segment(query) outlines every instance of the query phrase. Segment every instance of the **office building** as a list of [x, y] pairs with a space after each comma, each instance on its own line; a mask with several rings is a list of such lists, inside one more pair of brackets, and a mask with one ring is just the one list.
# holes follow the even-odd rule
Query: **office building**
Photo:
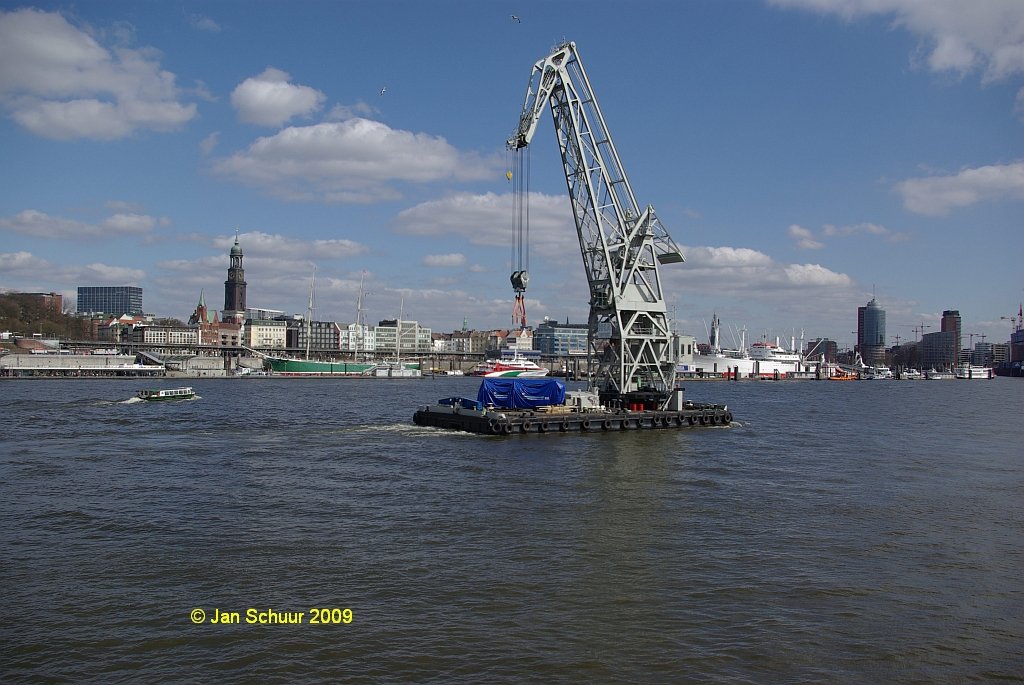
[[958, 346], [958, 338], [953, 331], [942, 331], [924, 334], [919, 344], [920, 354], [920, 363], [923, 369], [949, 370], [957, 364]]
[[952, 333], [954, 342], [954, 359], [959, 360], [962, 349], [962, 326], [960, 314], [958, 310], [945, 310], [942, 314], [940, 325], [940, 332]]
[[886, 314], [873, 298], [867, 305], [858, 308], [858, 329], [857, 348], [865, 364], [872, 366], [885, 366]]
[[547, 320], [537, 326], [534, 332], [534, 347], [544, 355], [551, 356], [583, 356], [587, 354], [588, 324], [579, 324], [561, 323], [551, 320]]
[[142, 299], [144, 290], [140, 287], [128, 286], [89, 286], [87, 287], [78, 287], [76, 312], [80, 314], [104, 313], [119, 316], [124, 314], [135, 315], [143, 315]]

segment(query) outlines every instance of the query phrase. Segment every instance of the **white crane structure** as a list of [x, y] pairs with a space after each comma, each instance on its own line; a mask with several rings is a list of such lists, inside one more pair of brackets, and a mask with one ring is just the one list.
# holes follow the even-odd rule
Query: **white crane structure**
[[[661, 409], [668, 405], [675, 383], [675, 358], [659, 266], [683, 261], [682, 253], [658, 219], [651, 204], [642, 209], [634, 196], [574, 42], [565, 42], [534, 65], [517, 130], [506, 142], [509, 150], [519, 153], [530, 144], [545, 106], [550, 105], [590, 291], [588, 338], [589, 353], [599, 361], [594, 383], [603, 401], [657, 401]], [[513, 284], [519, 296], [527, 283], [520, 272], [513, 273]], [[517, 212], [521, 212], [522, 199], [516, 199]], [[521, 215], [517, 219], [519, 232], [523, 231]]]

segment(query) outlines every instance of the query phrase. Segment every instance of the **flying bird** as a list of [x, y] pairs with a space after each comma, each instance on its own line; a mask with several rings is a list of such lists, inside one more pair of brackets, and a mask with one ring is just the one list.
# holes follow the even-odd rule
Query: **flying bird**
[[517, 23], [521, 23], [520, 18], [516, 15], [512, 14], [514, 15], [511, 15], [511, 20]]
[[386, 87], [382, 87], [380, 91], [379, 95], [382, 96], [384, 95], [386, 91]]

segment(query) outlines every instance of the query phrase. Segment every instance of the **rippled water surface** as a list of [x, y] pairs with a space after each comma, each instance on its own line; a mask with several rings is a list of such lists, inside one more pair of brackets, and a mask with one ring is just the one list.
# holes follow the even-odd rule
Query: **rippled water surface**
[[[0, 620], [0, 680], [7, 682], [140, 682], [181, 681], [494, 683], [498, 682], [901, 683], [1021, 681], [1024, 670], [1024, 381], [1000, 378], [992, 381], [690, 383], [688, 398], [728, 404], [738, 421], [731, 428], [487, 437], [415, 427], [410, 420], [417, 405], [455, 394], [475, 396], [478, 380], [467, 378], [407, 380], [240, 379], [192, 381], [201, 399], [174, 403], [127, 402], [143, 384], [126, 380], [2, 381], [4, 438], [0, 453], [0, 581], [6, 604]], [[303, 612], [302, 624], [245, 623], [248, 611]], [[311, 607], [351, 609], [352, 622], [311, 626]], [[238, 611], [239, 624], [212, 624], [213, 616]]]

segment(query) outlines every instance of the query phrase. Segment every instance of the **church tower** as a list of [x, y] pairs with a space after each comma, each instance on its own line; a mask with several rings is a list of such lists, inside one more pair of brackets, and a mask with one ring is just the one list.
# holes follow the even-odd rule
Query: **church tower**
[[244, 322], [246, 306], [246, 283], [244, 279], [244, 270], [242, 265], [243, 255], [236, 231], [236, 239], [230, 251], [230, 264], [225, 285], [225, 300], [222, 321], [240, 324]]

